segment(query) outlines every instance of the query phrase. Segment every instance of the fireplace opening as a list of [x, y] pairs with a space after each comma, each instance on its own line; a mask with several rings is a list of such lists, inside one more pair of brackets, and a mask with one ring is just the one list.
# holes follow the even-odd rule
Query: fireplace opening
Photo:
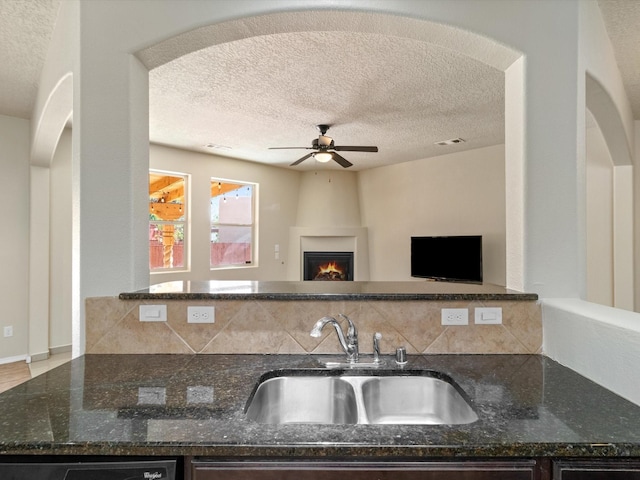
[[354, 256], [353, 252], [304, 252], [304, 256], [303, 281], [353, 281], [353, 270]]

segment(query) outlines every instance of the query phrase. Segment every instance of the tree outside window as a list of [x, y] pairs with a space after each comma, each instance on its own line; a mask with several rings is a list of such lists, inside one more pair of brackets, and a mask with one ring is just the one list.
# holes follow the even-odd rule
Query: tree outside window
[[188, 176], [183, 174], [157, 171], [149, 171], [149, 233], [150, 272], [174, 270], [184, 270], [187, 266], [184, 261], [187, 257], [186, 246], [186, 227], [187, 209], [185, 192]]
[[255, 195], [257, 188], [256, 184], [212, 178], [211, 183], [210, 214], [211, 223], [210, 238], [210, 268], [217, 268], [246, 266], [255, 264], [253, 256], [255, 232]]

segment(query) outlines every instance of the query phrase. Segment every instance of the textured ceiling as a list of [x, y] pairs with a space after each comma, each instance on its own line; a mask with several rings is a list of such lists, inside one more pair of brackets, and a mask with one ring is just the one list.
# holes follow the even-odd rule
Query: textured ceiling
[[[178, 57], [167, 63], [156, 57], [150, 73], [150, 137], [156, 143], [285, 166], [308, 152], [304, 150], [269, 151], [270, 146], [309, 146], [318, 133], [314, 126], [322, 122], [334, 125], [328, 132], [337, 145], [378, 145], [380, 153], [343, 153], [359, 169], [500, 143], [504, 135], [504, 74], [489, 57], [486, 64], [455, 52], [460, 49], [436, 47], [435, 43], [406, 35], [368, 33], [360, 24], [360, 33], [299, 28], [295, 34], [276, 29], [245, 38], [241, 32], [229, 32], [226, 42], [202, 49], [202, 38], [186, 35], [180, 48], [188, 50], [194, 45], [201, 50], [182, 56], [166, 50], [161, 55]], [[0, 0], [0, 114], [31, 118], [38, 82], [59, 5], [61, 0]], [[636, 119], [640, 119], [640, 28], [640, 0], [598, 0]], [[468, 142], [450, 147], [434, 146], [435, 141], [462, 137]], [[318, 167], [312, 158], [295, 168], [305, 169]], [[221, 145], [232, 149], [206, 148], [207, 143]], [[311, 16], [307, 20], [317, 27], [320, 18]], [[390, 17], [380, 17], [380, 22], [391, 22]], [[324, 168], [341, 168], [332, 163]]]
[[611, 38], [617, 63], [620, 70], [626, 93], [629, 98], [635, 119], [640, 119], [640, 0], [599, 0], [599, 4], [609, 37]]
[[[379, 153], [344, 152], [343, 156], [355, 164], [353, 170], [418, 159], [450, 152], [449, 147], [435, 146], [434, 142], [455, 137], [463, 137], [467, 142], [450, 148], [458, 150], [502, 143], [504, 138], [504, 73], [460, 54], [415, 40], [364, 33], [320, 31], [264, 35], [213, 46], [181, 57], [150, 72], [151, 141], [193, 150], [212, 151], [229, 156], [284, 166], [309, 152], [302, 150], [268, 150], [268, 146], [309, 146], [318, 133], [315, 124], [330, 124], [329, 136], [339, 145], [378, 145]], [[316, 160], [310, 159], [296, 168], [317, 168]], [[206, 149], [210, 143], [232, 148], [227, 150]], [[332, 163], [322, 168], [338, 167]]]
[[60, 0], [0, 0], [0, 114], [22, 118], [30, 118], [37, 92], [39, 77], [41, 72], [60, 3]]

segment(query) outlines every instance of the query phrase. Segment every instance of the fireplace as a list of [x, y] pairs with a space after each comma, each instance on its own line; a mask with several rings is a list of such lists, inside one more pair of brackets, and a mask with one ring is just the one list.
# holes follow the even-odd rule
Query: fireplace
[[308, 281], [353, 281], [354, 261], [354, 256], [353, 252], [321, 252], [309, 251], [304, 253], [303, 264], [304, 262], [303, 280]]

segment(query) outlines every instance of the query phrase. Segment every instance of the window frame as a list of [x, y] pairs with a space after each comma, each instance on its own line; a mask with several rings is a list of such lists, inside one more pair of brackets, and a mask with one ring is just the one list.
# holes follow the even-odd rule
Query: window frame
[[[211, 201], [214, 197], [210, 193], [209, 204], [209, 267], [210, 271], [228, 270], [237, 269], [254, 268], [258, 267], [258, 197], [259, 183], [242, 180], [235, 180], [226, 178], [210, 176], [210, 191], [213, 191], [214, 183], [226, 183], [252, 187], [251, 204], [251, 217], [252, 221], [250, 224], [242, 223], [214, 222], [211, 218]], [[211, 264], [211, 233], [215, 226], [244, 227], [249, 227], [251, 233], [250, 256], [250, 263], [238, 264], [228, 264], [215, 266]]]
[[[183, 220], [155, 220], [151, 219], [151, 213], [149, 210], [149, 231], [152, 224], [182, 226], [183, 237], [182, 241], [183, 253], [183, 265], [178, 267], [167, 267], [151, 268], [151, 257], [149, 260], [149, 271], [150, 275], [173, 273], [190, 272], [190, 217], [191, 213], [189, 192], [190, 192], [191, 175], [187, 173], [151, 168], [149, 168], [149, 175], [153, 174], [176, 177], [181, 177], [184, 183], [184, 187], [182, 207], [183, 211]], [[149, 200], [149, 204], [153, 203], [151, 200], [151, 192], [148, 193]], [[150, 244], [148, 250], [151, 256]], [[149, 182], [149, 190], [151, 186]]]

